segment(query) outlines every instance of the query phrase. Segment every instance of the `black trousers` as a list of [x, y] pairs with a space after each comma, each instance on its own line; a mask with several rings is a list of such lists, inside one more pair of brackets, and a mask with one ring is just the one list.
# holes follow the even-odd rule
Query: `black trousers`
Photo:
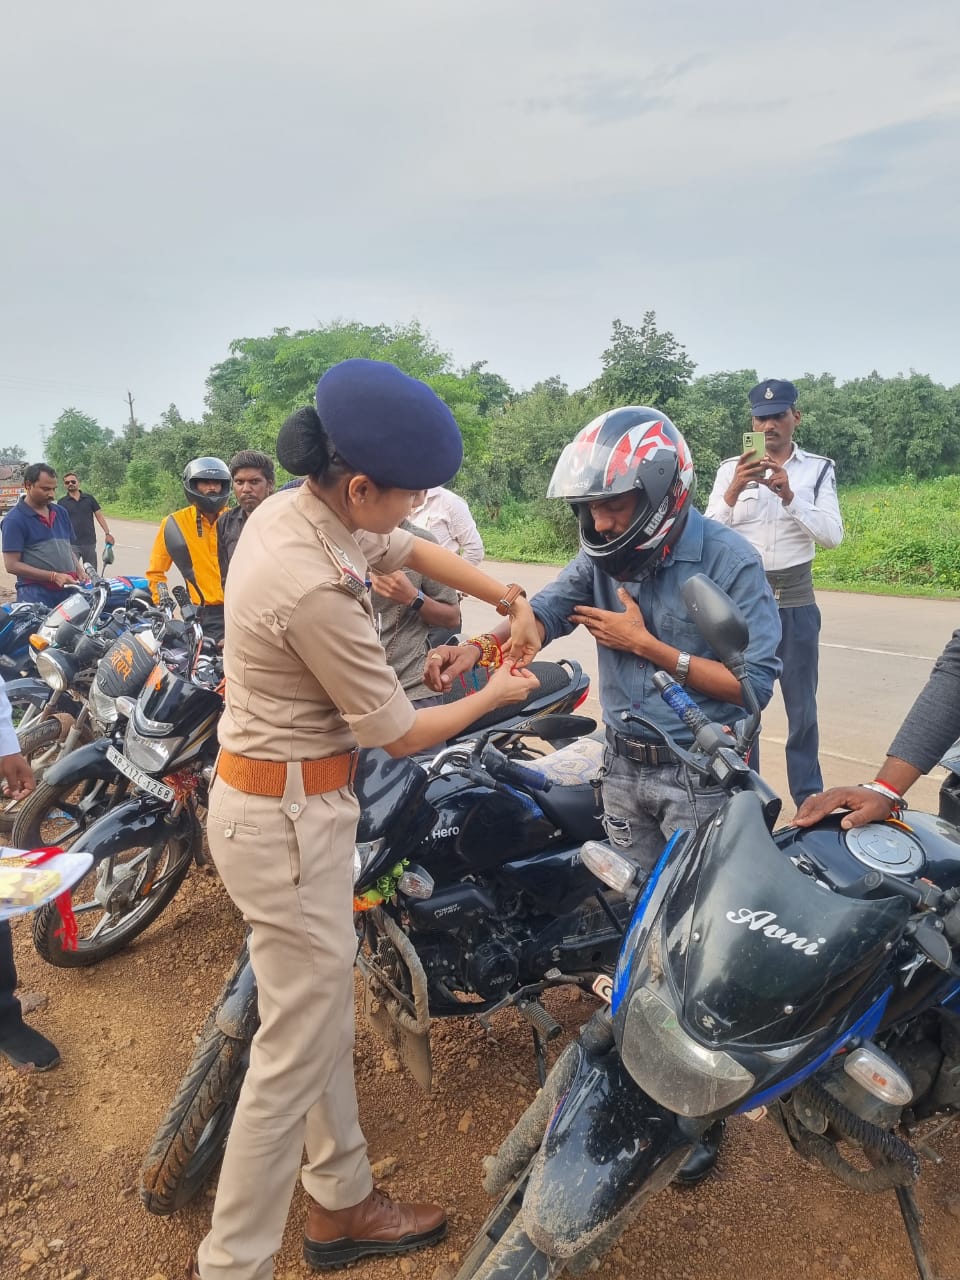
[[224, 605], [204, 605], [199, 608], [199, 618], [205, 637], [217, 641], [222, 641], [224, 637]]
[[16, 1030], [22, 1022], [20, 1003], [13, 995], [17, 985], [17, 975], [14, 960], [12, 938], [9, 921], [0, 921], [0, 1035]]

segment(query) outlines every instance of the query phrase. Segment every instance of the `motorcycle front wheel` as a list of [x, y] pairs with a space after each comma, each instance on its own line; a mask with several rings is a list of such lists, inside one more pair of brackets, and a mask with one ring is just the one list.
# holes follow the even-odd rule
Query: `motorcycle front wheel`
[[[59, 755], [58, 747], [65, 731], [61, 720], [53, 716], [43, 720], [39, 720], [17, 731], [20, 752], [27, 760], [36, 775]], [[12, 831], [25, 802], [3, 797], [0, 807], [0, 831]]]
[[553, 1280], [563, 1274], [568, 1260], [548, 1257], [530, 1241], [520, 1222], [520, 1214], [527, 1177], [526, 1171], [505, 1192], [485, 1223], [456, 1274], [455, 1280]]
[[117, 783], [96, 779], [86, 779], [76, 783], [53, 784], [41, 781], [34, 790], [20, 805], [15, 815], [11, 837], [12, 846], [23, 850], [56, 845], [67, 850], [98, 819], [114, 804], [125, 787], [124, 780], [118, 778]]
[[139, 1195], [148, 1212], [163, 1216], [171, 1214], [195, 1197], [219, 1164], [226, 1144], [239, 1092], [249, 1061], [249, 1043], [224, 1035], [211, 1015], [203, 1032], [192, 1062], [158, 1131], [141, 1168]]
[[201, 837], [194, 821], [185, 833], [171, 833], [149, 847], [132, 845], [97, 861], [95, 849], [88, 849], [96, 858], [89, 872], [72, 890], [73, 907], [78, 929], [77, 945], [73, 950], [65, 947], [59, 912], [55, 902], [43, 906], [34, 914], [33, 937], [36, 950], [45, 961], [57, 967], [72, 968], [92, 966], [120, 951], [151, 924], [174, 897], [187, 874]]

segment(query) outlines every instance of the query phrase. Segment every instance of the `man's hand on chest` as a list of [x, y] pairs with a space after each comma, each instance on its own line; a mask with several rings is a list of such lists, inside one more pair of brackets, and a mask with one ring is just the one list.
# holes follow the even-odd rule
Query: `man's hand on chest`
[[639, 606], [621, 586], [616, 592], [623, 607], [621, 611], [606, 610], [588, 606], [577, 606], [570, 616], [571, 623], [583, 625], [596, 640], [599, 645], [645, 657], [651, 637]]

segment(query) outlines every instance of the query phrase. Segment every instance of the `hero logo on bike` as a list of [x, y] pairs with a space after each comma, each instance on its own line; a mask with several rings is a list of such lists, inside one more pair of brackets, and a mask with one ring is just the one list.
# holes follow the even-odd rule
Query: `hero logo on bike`
[[764, 936], [809, 956], [819, 955], [819, 944], [826, 944], [826, 938], [820, 937], [812, 941], [775, 923], [778, 918], [775, 912], [767, 910], [750, 910], [746, 908], [741, 908], [737, 911], [726, 912], [726, 919], [733, 924], [746, 924], [751, 931], [762, 931]]

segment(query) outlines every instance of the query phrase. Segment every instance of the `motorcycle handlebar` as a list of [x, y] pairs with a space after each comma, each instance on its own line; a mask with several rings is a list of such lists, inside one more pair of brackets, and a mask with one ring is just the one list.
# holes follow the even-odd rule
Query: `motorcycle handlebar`
[[653, 681], [659, 692], [661, 697], [674, 712], [691, 730], [695, 736], [702, 728], [710, 723], [709, 719], [693, 701], [681, 685], [665, 671], [659, 670], [653, 674]]

